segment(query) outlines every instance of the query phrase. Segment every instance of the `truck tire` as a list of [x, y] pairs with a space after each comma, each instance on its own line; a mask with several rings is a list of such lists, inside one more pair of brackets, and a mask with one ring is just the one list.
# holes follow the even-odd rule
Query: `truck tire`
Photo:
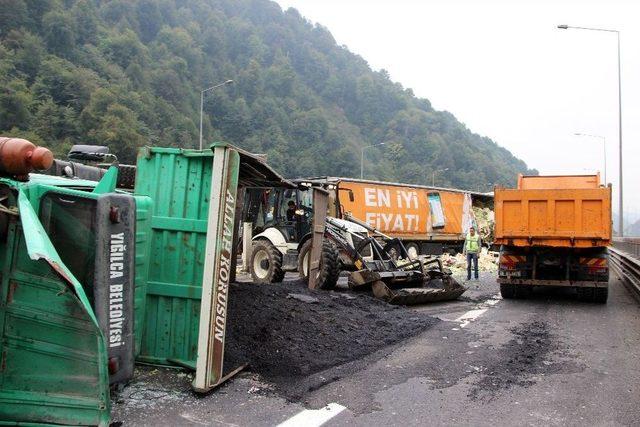
[[595, 288], [594, 302], [602, 304], [606, 304], [607, 303], [608, 295], [608, 288]]
[[266, 240], [258, 240], [253, 243], [250, 264], [250, 271], [254, 283], [273, 283], [280, 282], [284, 279], [285, 273], [282, 268], [282, 255], [275, 246]]
[[578, 293], [578, 297], [580, 301], [589, 302], [593, 302], [595, 299], [595, 289], [590, 287], [578, 287], [577, 289]]
[[[331, 241], [323, 240], [323, 244], [317, 281], [320, 289], [327, 290], [335, 289], [340, 273], [340, 267], [339, 254], [337, 248]], [[309, 257], [311, 250], [311, 238], [302, 245], [299, 252], [298, 261], [298, 271], [303, 278], [308, 282], [308, 267]]]
[[515, 285], [512, 284], [502, 283], [500, 285], [500, 292], [503, 299], [511, 299], [516, 298], [516, 292]]
[[530, 286], [516, 286], [515, 289], [515, 297], [521, 299], [526, 299], [531, 297], [532, 296], [533, 288]]

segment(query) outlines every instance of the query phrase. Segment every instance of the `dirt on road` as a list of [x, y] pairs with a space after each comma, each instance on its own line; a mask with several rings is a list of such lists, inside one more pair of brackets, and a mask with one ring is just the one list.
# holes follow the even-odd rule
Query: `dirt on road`
[[389, 305], [368, 295], [331, 291], [311, 291], [299, 280], [269, 285], [259, 285], [251, 283], [237, 283], [230, 286], [225, 355], [225, 369], [229, 370], [245, 363], [249, 363], [249, 369], [259, 374], [267, 381], [273, 383], [278, 391], [289, 398], [300, 395], [299, 380], [310, 375], [356, 360], [422, 332], [438, 322], [436, 318], [405, 308]]

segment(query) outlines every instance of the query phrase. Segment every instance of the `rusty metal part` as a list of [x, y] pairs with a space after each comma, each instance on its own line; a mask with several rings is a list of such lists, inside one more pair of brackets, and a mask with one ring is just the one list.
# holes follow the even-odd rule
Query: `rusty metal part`
[[53, 160], [53, 155], [50, 150], [43, 147], [39, 147], [27, 140], [18, 138], [0, 137], [0, 173], [12, 175], [25, 175], [35, 170], [45, 170], [51, 167]]

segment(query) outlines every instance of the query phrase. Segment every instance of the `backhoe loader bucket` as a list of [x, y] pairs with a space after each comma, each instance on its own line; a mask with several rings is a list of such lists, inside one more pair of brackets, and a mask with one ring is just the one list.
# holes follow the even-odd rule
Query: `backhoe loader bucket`
[[[358, 235], [360, 243], [357, 247], [353, 247], [346, 239], [342, 238], [341, 232], [349, 233], [349, 230], [330, 218], [326, 218], [325, 237], [333, 242], [347, 254], [360, 269], [351, 273], [348, 280], [349, 288], [353, 290], [372, 290], [375, 296], [392, 304], [410, 305], [456, 299], [466, 291], [451, 275], [451, 271], [444, 268], [439, 258], [425, 257], [411, 258], [400, 239], [393, 239], [379, 232], [367, 224], [353, 218], [349, 218], [371, 232], [380, 235], [384, 240], [385, 246], [381, 245], [374, 237], [370, 236], [365, 239]], [[365, 245], [370, 246], [374, 259], [365, 259], [360, 252]], [[389, 251], [392, 247], [397, 249], [398, 259], [391, 256]]]
[[466, 289], [450, 276], [446, 276], [436, 279], [428, 279], [424, 282], [423, 287], [401, 287], [394, 289], [393, 283], [390, 285], [381, 280], [377, 281], [372, 284], [372, 289], [374, 296], [391, 304], [402, 305], [410, 305], [452, 300], [456, 299], [464, 293]]
[[376, 297], [392, 304], [409, 305], [451, 300], [456, 299], [467, 290], [455, 280], [448, 269], [443, 268], [439, 258], [422, 259], [422, 271], [416, 270], [402, 270], [402, 263], [398, 264], [400, 269], [389, 271], [374, 271], [370, 269], [364, 269], [351, 273], [348, 281], [350, 289], [357, 290], [366, 290], [371, 289]]
[[393, 271], [375, 271], [368, 269], [363, 269], [351, 273], [348, 280], [349, 288], [353, 290], [370, 290], [375, 282], [381, 281], [395, 287], [408, 286], [414, 285], [418, 286], [425, 281], [425, 276], [422, 272], [416, 271], [403, 271], [399, 270]]

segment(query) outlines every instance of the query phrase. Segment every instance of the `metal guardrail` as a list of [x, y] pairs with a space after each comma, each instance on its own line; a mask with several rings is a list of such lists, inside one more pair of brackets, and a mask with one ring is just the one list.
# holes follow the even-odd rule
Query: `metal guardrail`
[[621, 280], [625, 284], [635, 293], [636, 297], [640, 297], [640, 238], [619, 238], [614, 240], [612, 247], [609, 248], [609, 260], [611, 269]]

